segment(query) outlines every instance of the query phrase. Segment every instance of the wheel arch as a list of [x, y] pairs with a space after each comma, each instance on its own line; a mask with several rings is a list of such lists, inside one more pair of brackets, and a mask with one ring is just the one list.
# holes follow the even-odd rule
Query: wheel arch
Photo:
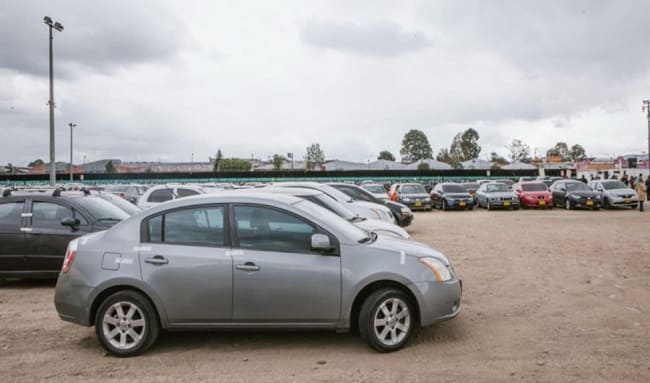
[[404, 292], [410, 299], [415, 311], [413, 317], [416, 322], [416, 326], [419, 326], [420, 320], [420, 304], [418, 298], [408, 286], [398, 281], [387, 279], [381, 279], [369, 283], [362, 288], [356, 295], [351, 306], [349, 318], [350, 331], [357, 331], [358, 327], [359, 314], [364, 301], [369, 295], [378, 290], [384, 288], [393, 288]]
[[128, 290], [134, 291], [139, 293], [146, 299], [147, 299], [154, 309], [158, 320], [160, 324], [163, 328], [166, 327], [166, 317], [164, 308], [155, 295], [136, 283], [132, 283], [127, 281], [121, 281], [103, 286], [97, 289], [96, 295], [92, 298], [92, 302], [88, 313], [89, 325], [93, 326], [95, 321], [95, 317], [99, 308], [104, 300], [116, 292]]

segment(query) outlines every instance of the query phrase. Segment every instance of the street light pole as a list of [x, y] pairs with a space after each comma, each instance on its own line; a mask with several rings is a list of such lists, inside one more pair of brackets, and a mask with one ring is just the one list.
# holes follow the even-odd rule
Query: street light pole
[[49, 102], [50, 134], [50, 143], [49, 147], [50, 151], [50, 185], [55, 187], [56, 179], [55, 146], [54, 123], [54, 104], [53, 81], [53, 28], [60, 32], [65, 28], [58, 22], [53, 22], [51, 18], [47, 16], [44, 17], [44, 22], [49, 28]]
[[643, 106], [641, 110], [648, 112], [648, 177], [650, 177], [650, 100], [643, 100]]
[[73, 128], [77, 126], [75, 123], [70, 122], [69, 124], [70, 130], [70, 182], [73, 182]]

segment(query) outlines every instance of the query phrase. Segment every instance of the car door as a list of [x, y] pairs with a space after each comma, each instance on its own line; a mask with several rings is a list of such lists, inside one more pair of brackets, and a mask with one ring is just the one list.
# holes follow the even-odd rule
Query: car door
[[[56, 273], [60, 271], [68, 244], [71, 240], [89, 232], [90, 226], [87, 219], [62, 199], [56, 201], [33, 198], [31, 202], [31, 215], [28, 219], [29, 223], [26, 233], [26, 252], [25, 256], [26, 268], [31, 271]], [[61, 221], [68, 217], [79, 219], [80, 224], [77, 230], [62, 225]]]
[[233, 216], [231, 222], [233, 229], [233, 321], [241, 323], [307, 323], [320, 325], [331, 324], [340, 319], [341, 268], [340, 257], [336, 255], [329, 255], [311, 250], [311, 234], [323, 232], [317, 226], [289, 212], [268, 206], [243, 204], [232, 206]]
[[25, 212], [25, 200], [14, 200], [10, 201], [0, 201], [0, 273], [6, 272], [25, 271], [25, 237], [23, 224]]
[[139, 260], [141, 267], [143, 280], [154, 290], [163, 303], [168, 321], [174, 325], [194, 325], [230, 322], [232, 315], [232, 262], [230, 254], [224, 205], [202, 205], [175, 209], [153, 215], [143, 220], [141, 244], [139, 248]]

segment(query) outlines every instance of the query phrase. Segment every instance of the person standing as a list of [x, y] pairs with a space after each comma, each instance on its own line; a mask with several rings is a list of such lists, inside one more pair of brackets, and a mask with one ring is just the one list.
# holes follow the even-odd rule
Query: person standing
[[639, 202], [639, 211], [642, 212], [644, 211], [644, 203], [647, 198], [647, 188], [641, 175], [640, 174], [637, 180], [636, 185], [635, 191], [636, 190]]

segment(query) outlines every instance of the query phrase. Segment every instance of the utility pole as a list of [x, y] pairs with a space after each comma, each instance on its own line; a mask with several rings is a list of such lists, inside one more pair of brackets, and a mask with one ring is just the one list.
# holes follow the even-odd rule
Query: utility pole
[[640, 109], [648, 113], [648, 177], [650, 177], [650, 100], [643, 100], [643, 107]]
[[53, 28], [60, 32], [64, 29], [62, 24], [58, 22], [53, 22], [51, 18], [47, 16], [44, 17], [44, 22], [49, 28], [49, 107], [50, 129], [50, 143], [49, 147], [50, 151], [50, 185], [55, 187], [56, 179], [55, 145], [54, 124], [54, 106], [53, 79]]
[[75, 123], [70, 122], [69, 124], [70, 130], [70, 181], [72, 184], [73, 180], [73, 128], [77, 126]]

